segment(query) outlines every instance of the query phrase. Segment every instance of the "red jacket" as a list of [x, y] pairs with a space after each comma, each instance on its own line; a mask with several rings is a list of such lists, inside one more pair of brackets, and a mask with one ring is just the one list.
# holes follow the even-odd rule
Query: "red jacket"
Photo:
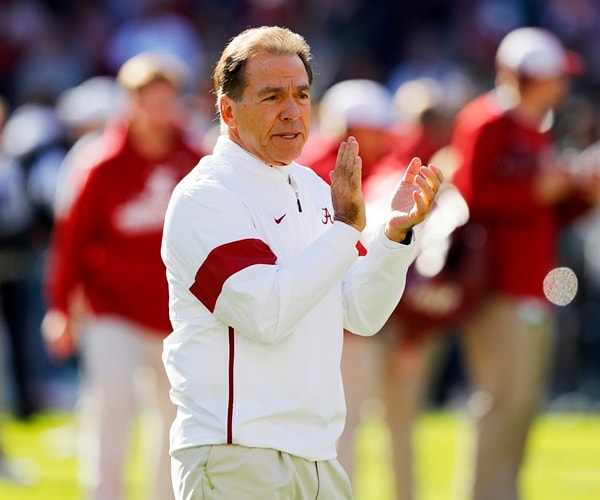
[[[492, 93], [479, 97], [467, 105], [459, 114], [456, 120], [452, 143], [458, 154], [459, 162], [454, 182], [469, 205], [471, 219], [480, 223], [486, 228], [491, 262], [489, 285], [492, 291], [513, 296], [529, 296], [544, 298], [543, 281], [546, 275], [556, 264], [557, 240], [559, 228], [568, 219], [564, 218], [566, 204], [551, 206], [543, 205], [534, 198], [534, 177], [543, 166], [542, 158], [552, 145], [552, 139], [549, 134], [533, 128], [529, 128], [499, 107]], [[581, 206], [574, 210], [568, 210], [570, 216], [580, 212]]]
[[106, 132], [83, 152], [77, 171], [83, 178], [74, 203], [65, 215], [56, 221], [51, 243], [45, 286], [49, 309], [57, 309], [67, 313], [70, 297], [81, 284], [92, 313], [117, 315], [166, 334], [171, 328], [168, 316], [168, 295], [165, 269], [160, 256], [160, 249], [165, 210], [173, 188], [197, 163], [202, 155], [178, 137], [173, 149], [161, 159], [151, 161], [141, 156], [130, 144], [127, 126], [120, 124], [108, 127]]

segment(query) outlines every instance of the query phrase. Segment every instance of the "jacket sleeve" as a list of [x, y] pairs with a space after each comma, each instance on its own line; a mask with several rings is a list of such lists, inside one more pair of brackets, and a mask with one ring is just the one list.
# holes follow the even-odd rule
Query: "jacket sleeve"
[[366, 255], [359, 258], [346, 275], [343, 281], [343, 291], [345, 312], [344, 327], [353, 333], [364, 336], [373, 335], [381, 329], [397, 305], [403, 293], [405, 287], [407, 271], [414, 258], [415, 250], [415, 236], [414, 231], [409, 244], [402, 244], [390, 241], [385, 235], [381, 225], [375, 232]]
[[[195, 298], [195, 305], [189, 304], [188, 315], [198, 314], [198, 301], [219, 320], [256, 341], [265, 343], [274, 342], [288, 335], [310, 310], [335, 288], [340, 286], [344, 276], [358, 257], [356, 246], [360, 233], [344, 223], [336, 223], [288, 264], [280, 266], [273, 251], [261, 238], [250, 211], [243, 202], [224, 190], [209, 189], [202, 192], [202, 196], [190, 197], [183, 193], [174, 196], [167, 212], [163, 236], [162, 255], [166, 266], [172, 294]], [[176, 321], [183, 318], [171, 317]]]
[[94, 170], [87, 170], [87, 176], [76, 193], [76, 198], [70, 208], [57, 218], [52, 232], [44, 281], [44, 289], [49, 309], [55, 309], [67, 313], [69, 309], [71, 295], [74, 290], [83, 279], [83, 267], [89, 242], [96, 228], [94, 215], [98, 210], [102, 213], [101, 199], [95, 195], [101, 193], [102, 189], [95, 185], [96, 177], [92, 175]]

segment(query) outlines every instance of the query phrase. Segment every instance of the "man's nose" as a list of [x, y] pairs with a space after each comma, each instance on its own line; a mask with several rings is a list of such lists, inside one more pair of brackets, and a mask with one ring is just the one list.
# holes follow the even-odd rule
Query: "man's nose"
[[281, 118], [285, 120], [295, 119], [299, 118], [300, 114], [300, 107], [298, 103], [292, 96], [285, 101], [285, 104], [281, 114]]

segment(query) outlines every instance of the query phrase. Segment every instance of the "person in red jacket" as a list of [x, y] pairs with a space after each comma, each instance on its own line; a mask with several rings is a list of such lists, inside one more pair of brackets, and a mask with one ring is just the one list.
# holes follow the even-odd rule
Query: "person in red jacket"
[[148, 454], [152, 461], [148, 475], [151, 480], [147, 498], [165, 499], [173, 498], [169, 469], [168, 431], [176, 410], [169, 400], [169, 385], [161, 362], [162, 340], [172, 331], [168, 314], [168, 294], [165, 270], [160, 254], [164, 214], [173, 188], [199, 161], [201, 153], [186, 141], [182, 128], [181, 94], [185, 87], [188, 69], [182, 61], [163, 52], [144, 52], [128, 60], [118, 72], [117, 81], [127, 91], [127, 105], [121, 117], [108, 124], [104, 133], [81, 152], [68, 181], [75, 183], [76, 189], [69, 206], [58, 213], [50, 247], [45, 286], [48, 308], [42, 327], [48, 350], [57, 359], [65, 358], [80, 350], [84, 373], [81, 406], [83, 430], [82, 461], [86, 491], [90, 498], [118, 500], [124, 498], [124, 473], [131, 427], [139, 396], [148, 396], [159, 424], [150, 437], [156, 440]]
[[537, 412], [545, 384], [550, 352], [553, 310], [544, 293], [544, 281], [557, 263], [557, 236], [562, 226], [589, 206], [598, 192], [598, 182], [580, 183], [558, 160], [549, 130], [552, 111], [563, 103], [568, 93], [569, 76], [582, 70], [581, 62], [565, 48], [554, 34], [540, 28], [524, 27], [508, 33], [499, 45], [496, 56], [496, 85], [494, 90], [471, 101], [457, 116], [451, 142], [458, 161], [454, 182], [469, 206], [470, 218], [485, 229], [489, 253], [488, 292], [479, 306], [462, 326], [466, 367], [474, 390], [468, 406], [476, 423], [475, 452], [473, 470], [472, 498], [479, 500], [514, 500], [519, 498], [518, 480], [525, 453], [528, 432]]
[[[444, 180], [432, 211], [416, 232], [418, 236], [414, 262], [408, 272], [405, 293], [378, 336], [377, 357], [370, 362], [378, 368], [374, 388], [349, 402], [358, 411], [367, 398], [377, 394], [385, 408], [384, 414], [390, 437], [391, 465], [394, 481], [394, 499], [399, 500], [411, 500], [416, 499], [419, 485], [414, 471], [415, 455], [414, 428], [454, 340], [451, 327], [456, 324], [467, 310], [471, 296], [477, 292], [467, 287], [462, 275], [458, 272], [462, 267], [458, 259], [468, 259], [468, 269], [477, 272], [472, 253], [460, 253], [461, 247], [450, 245], [454, 241], [453, 231], [467, 222], [468, 212], [465, 202], [452, 184], [453, 162], [448, 148], [453, 120], [457, 111], [467, 99], [454, 100], [450, 98], [452, 88], [445, 82], [421, 77], [405, 83], [394, 92], [394, 106], [398, 111], [398, 141], [393, 151], [378, 162], [373, 173], [362, 185], [369, 219], [379, 219], [379, 213], [385, 213], [385, 195], [404, 174], [406, 164], [415, 156], [425, 162], [440, 165], [444, 173]], [[352, 374], [353, 365], [346, 371]]]

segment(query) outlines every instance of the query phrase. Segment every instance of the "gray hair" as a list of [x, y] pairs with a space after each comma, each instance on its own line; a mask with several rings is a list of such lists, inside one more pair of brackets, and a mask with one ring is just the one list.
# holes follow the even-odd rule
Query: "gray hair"
[[240, 99], [246, 85], [245, 74], [245, 65], [253, 57], [260, 53], [266, 53], [278, 55], [297, 55], [301, 60], [306, 70], [310, 84], [312, 84], [313, 72], [310, 63], [312, 56], [310, 47], [302, 36], [286, 28], [274, 26], [264, 26], [256, 28], [247, 29], [231, 39], [223, 51], [213, 73], [214, 87], [217, 97], [227, 96], [236, 101]]

